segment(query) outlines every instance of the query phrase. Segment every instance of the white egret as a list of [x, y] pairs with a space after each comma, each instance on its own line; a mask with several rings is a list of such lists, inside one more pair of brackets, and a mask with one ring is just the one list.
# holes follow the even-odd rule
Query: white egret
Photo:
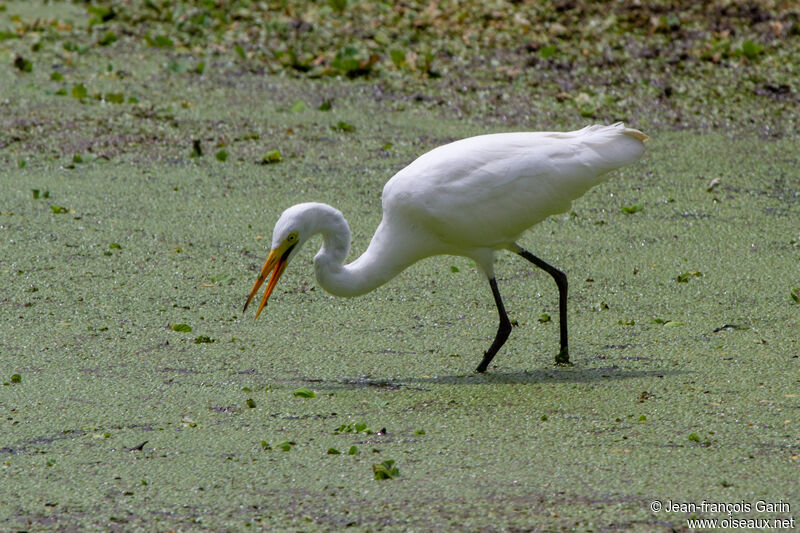
[[351, 263], [344, 265], [350, 249], [351, 234], [348, 224], [340, 211], [323, 203], [302, 203], [284, 210], [274, 227], [271, 251], [244, 305], [244, 311], [268, 276], [272, 273], [257, 312], [258, 317], [288, 264], [307, 240], [320, 233], [323, 245], [313, 260], [319, 286], [334, 295], [352, 297], [366, 293], [382, 285], [422, 258], [440, 254], [465, 256], [473, 260], [487, 276], [499, 314], [500, 323], [494, 340], [476, 370], [483, 373], [510, 334], [511, 325], [500, 295], [494, 273], [494, 253], [504, 249], [518, 254], [553, 276], [559, 291], [560, 350], [556, 364], [569, 365], [567, 326], [567, 279], [564, 273], [522, 248], [515, 242], [524, 231], [551, 215], [569, 210], [572, 201], [605, 179], [607, 172], [638, 160], [643, 154], [646, 135], [621, 123], [608, 126], [595, 125], [571, 132], [523, 132], [482, 135], [461, 140], [436, 148], [418, 158], [391, 178], [385, 185], [382, 197], [383, 217], [366, 251]]

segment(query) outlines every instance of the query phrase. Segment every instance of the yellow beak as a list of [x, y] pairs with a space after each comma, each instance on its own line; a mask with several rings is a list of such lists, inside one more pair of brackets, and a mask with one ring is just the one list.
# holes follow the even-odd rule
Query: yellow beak
[[256, 320], [266, 304], [278, 281], [288, 263], [288, 256], [294, 246], [287, 247], [283, 245], [271, 251], [263, 267], [261, 272], [252, 289], [243, 308], [243, 313], [270, 273], [274, 272], [270, 278], [255, 317]]

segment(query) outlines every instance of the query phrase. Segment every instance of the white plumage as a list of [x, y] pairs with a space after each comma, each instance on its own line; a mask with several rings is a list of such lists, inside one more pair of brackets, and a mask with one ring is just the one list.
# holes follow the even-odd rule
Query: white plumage
[[383, 218], [366, 251], [352, 263], [344, 264], [350, 249], [350, 229], [339, 211], [325, 204], [305, 203], [290, 207], [281, 215], [273, 231], [272, 250], [245, 304], [245, 309], [269, 274], [273, 271], [256, 316], [261, 312], [283, 271], [302, 245], [313, 235], [322, 234], [323, 244], [314, 261], [317, 281], [326, 291], [339, 296], [356, 296], [375, 289], [418, 260], [432, 255], [445, 254], [466, 256], [474, 260], [488, 277], [500, 315], [500, 326], [494, 341], [478, 368], [482, 372], [508, 337], [511, 327], [496, 285], [493, 266], [495, 251], [504, 249], [517, 253], [550, 273], [558, 283], [560, 299], [561, 350], [556, 359], [559, 364], [569, 364], [566, 323], [566, 275], [519, 247], [515, 242], [524, 231], [549, 216], [569, 210], [572, 201], [605, 179], [607, 172], [638, 160], [643, 154], [646, 135], [621, 123], [608, 126], [595, 125], [571, 132], [525, 132], [484, 135], [460, 140], [431, 150], [394, 175], [385, 185], [382, 198]]

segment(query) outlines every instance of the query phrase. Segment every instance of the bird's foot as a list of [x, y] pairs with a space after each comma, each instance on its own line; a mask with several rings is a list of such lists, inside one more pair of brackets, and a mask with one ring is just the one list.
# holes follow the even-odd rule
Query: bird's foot
[[565, 367], [570, 367], [574, 365], [569, 359], [569, 352], [567, 347], [563, 347], [559, 353], [555, 358], [555, 362], [556, 366]]
[[489, 356], [487, 351], [483, 357], [482, 361], [478, 366], [475, 371], [477, 373], [485, 373], [487, 370], [490, 363], [494, 356], [494, 355]]

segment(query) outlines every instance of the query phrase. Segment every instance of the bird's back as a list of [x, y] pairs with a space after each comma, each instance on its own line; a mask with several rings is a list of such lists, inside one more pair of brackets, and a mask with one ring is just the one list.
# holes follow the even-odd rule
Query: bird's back
[[390, 179], [383, 191], [384, 220], [390, 223], [393, 219], [434, 235], [437, 239], [458, 249], [467, 247], [498, 248], [513, 242], [521, 233], [548, 216], [568, 210], [572, 201], [603, 180], [607, 172], [638, 160], [643, 155], [645, 134], [619, 123], [609, 126], [591, 126], [572, 132], [528, 132], [493, 134], [468, 138], [439, 147], [421, 156]]

